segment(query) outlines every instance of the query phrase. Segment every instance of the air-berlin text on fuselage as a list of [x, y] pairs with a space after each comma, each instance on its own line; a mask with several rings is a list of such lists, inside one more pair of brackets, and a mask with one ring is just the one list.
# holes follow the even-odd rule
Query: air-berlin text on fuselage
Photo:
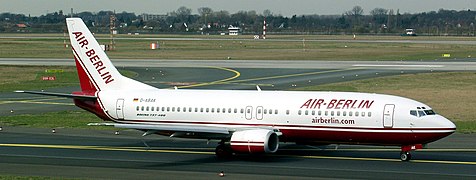
[[85, 53], [88, 58], [89, 56], [89, 59], [93, 66], [95, 66], [96, 71], [97, 71], [104, 81], [107, 84], [114, 81], [114, 79], [103, 63], [98, 55], [96, 55], [96, 51], [94, 49], [90, 49], [87, 45], [89, 44], [88, 40], [85, 37], [82, 32], [72, 32], [75, 36], [76, 41], [78, 42], [81, 47], [81, 48], [85, 49]]
[[327, 101], [324, 99], [308, 99], [308, 100], [304, 102], [300, 108], [311, 109], [318, 109], [322, 108], [331, 109], [367, 109], [371, 107], [374, 102], [374, 100], [362, 100], [342, 99], [332, 99]]

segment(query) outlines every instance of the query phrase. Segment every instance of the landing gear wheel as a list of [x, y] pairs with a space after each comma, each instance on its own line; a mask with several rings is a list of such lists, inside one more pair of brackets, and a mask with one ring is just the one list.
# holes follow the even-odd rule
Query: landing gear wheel
[[232, 151], [230, 147], [223, 144], [219, 144], [216, 148], [215, 153], [217, 158], [220, 159], [227, 159], [232, 157]]
[[411, 156], [412, 157], [410, 152], [401, 152], [400, 155], [400, 159], [403, 161], [407, 161], [411, 160]]

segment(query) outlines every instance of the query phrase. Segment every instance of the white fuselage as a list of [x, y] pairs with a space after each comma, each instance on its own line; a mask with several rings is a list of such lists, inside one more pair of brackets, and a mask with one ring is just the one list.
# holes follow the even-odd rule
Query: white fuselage
[[158, 90], [130, 91], [102, 91], [98, 93], [102, 108], [112, 120], [122, 123], [155, 124], [165, 123], [174, 124], [189, 124], [225, 127], [235, 130], [260, 127], [278, 129], [283, 133], [281, 141], [337, 143], [399, 145], [405, 144], [426, 143], [433, 141], [438, 137], [454, 132], [455, 125], [440, 115], [415, 116], [410, 114], [410, 110], [431, 110], [429, 106], [413, 100], [396, 96], [364, 93], [334, 92], [261, 91], [224, 90]]

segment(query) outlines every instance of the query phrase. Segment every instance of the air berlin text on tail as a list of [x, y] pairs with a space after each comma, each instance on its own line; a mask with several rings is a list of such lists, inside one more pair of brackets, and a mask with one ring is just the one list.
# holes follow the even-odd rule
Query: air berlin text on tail
[[81, 48], [85, 49], [85, 53], [87, 57], [89, 57], [90, 62], [95, 66], [95, 68], [106, 84], [110, 84], [109, 83], [114, 81], [114, 79], [103, 63], [98, 55], [96, 55], [96, 51], [94, 49], [90, 49], [87, 45], [89, 44], [88, 40], [85, 37], [82, 32], [72, 32], [75, 36], [76, 41], [81, 45]]

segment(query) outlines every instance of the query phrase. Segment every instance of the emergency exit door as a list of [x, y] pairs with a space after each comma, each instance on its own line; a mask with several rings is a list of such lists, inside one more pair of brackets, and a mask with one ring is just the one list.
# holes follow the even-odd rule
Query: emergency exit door
[[123, 111], [124, 107], [123, 108], [124, 104], [124, 99], [118, 99], [116, 105], [116, 112], [117, 118], [122, 120], [123, 118], [124, 120], [124, 115]]
[[394, 113], [395, 105], [391, 104], [387, 104], [386, 106], [385, 104], [383, 115], [383, 125], [385, 128], [389, 128], [393, 127], [394, 121]]

